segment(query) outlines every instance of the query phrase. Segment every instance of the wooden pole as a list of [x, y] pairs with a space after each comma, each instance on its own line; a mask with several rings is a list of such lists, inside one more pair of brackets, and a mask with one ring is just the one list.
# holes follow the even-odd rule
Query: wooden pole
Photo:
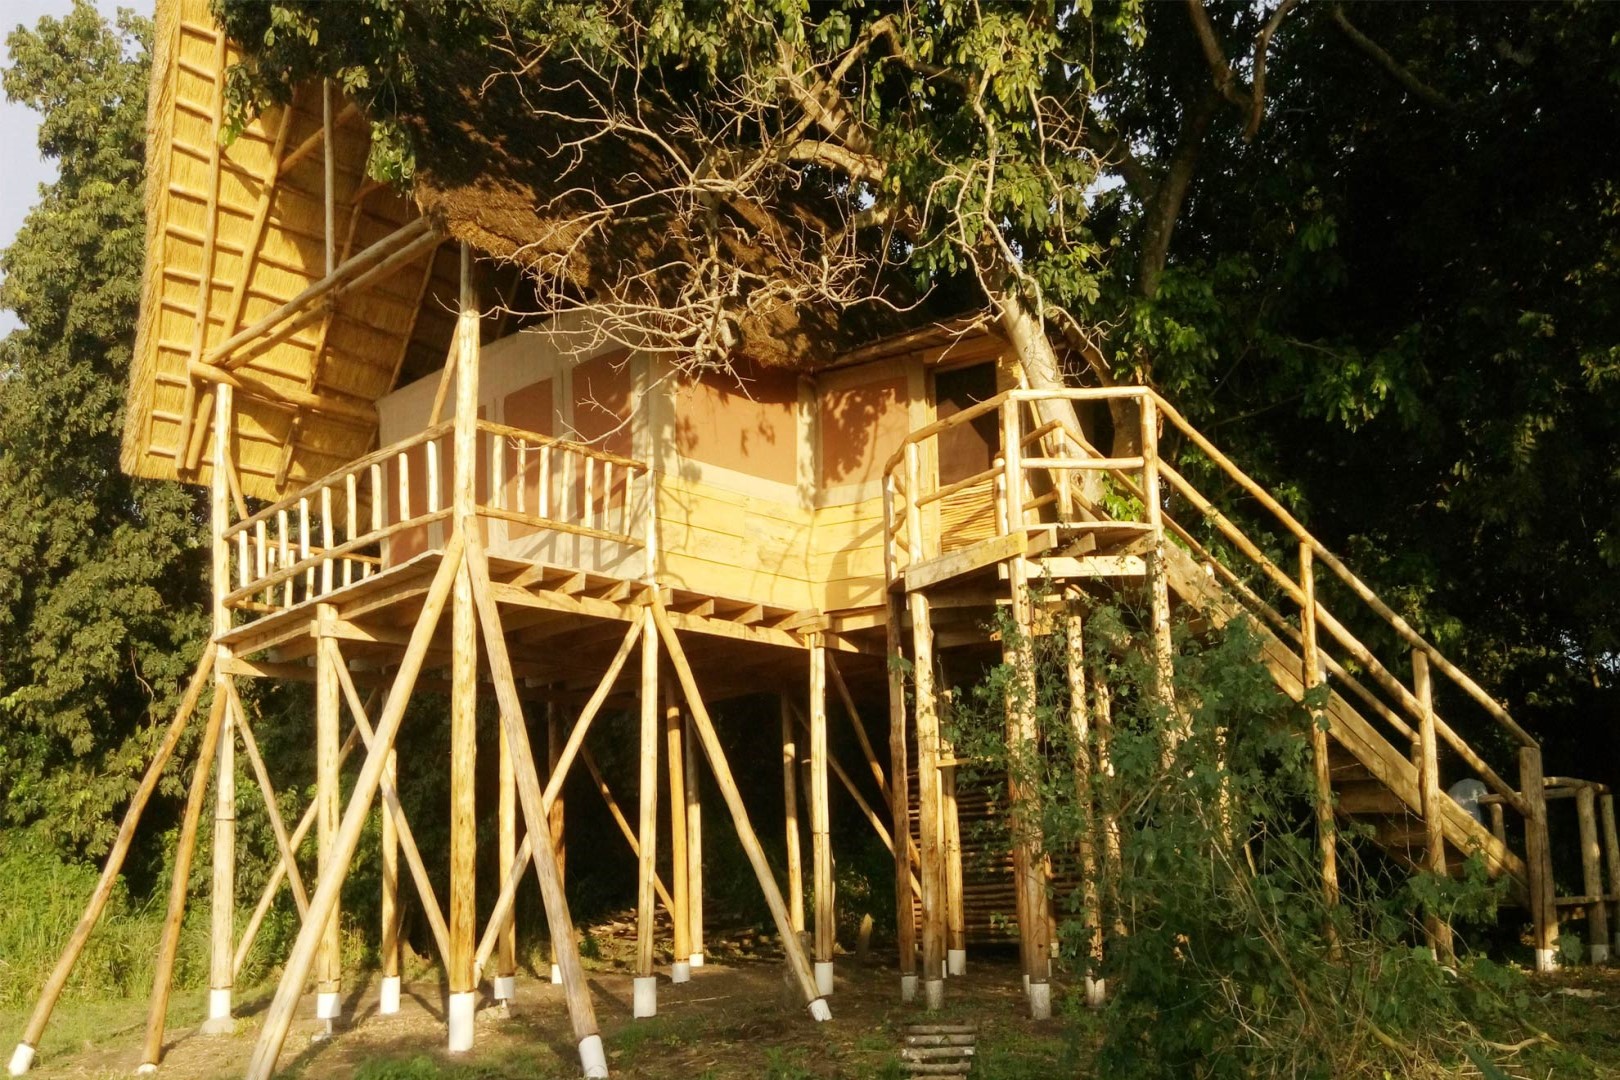
[[1551, 864], [1544, 778], [1540, 746], [1522, 746], [1519, 751], [1521, 793], [1530, 810], [1525, 819], [1526, 845], [1526, 861], [1535, 952], [1535, 969], [1541, 973], [1549, 973], [1557, 969], [1558, 920]]
[[1611, 945], [1620, 946], [1620, 834], [1616, 827], [1615, 797], [1611, 794], [1604, 794], [1600, 801], [1605, 861], [1608, 874], [1608, 889], [1612, 902], [1610, 925], [1615, 940]]
[[1601, 849], [1599, 840], [1595, 788], [1590, 784], [1582, 784], [1575, 792], [1583, 875], [1583, 893], [1596, 899], [1587, 908], [1588, 946], [1592, 964], [1605, 964], [1609, 961], [1610, 939], [1607, 903], [1603, 898], [1604, 892]]
[[[1309, 733], [1312, 752], [1315, 790], [1315, 809], [1324, 904], [1330, 911], [1338, 905], [1340, 892], [1337, 870], [1336, 837], [1328, 737], [1324, 719], [1318, 710], [1313, 709], [1310, 716]], [[1312, 548], [1303, 542], [1299, 548], [1300, 582], [1303, 599], [1301, 607], [1301, 629], [1302, 685], [1308, 694], [1323, 682], [1318, 644]], [[1336, 933], [1330, 920], [1326, 928], [1330, 941], [1336, 941]]]
[[[236, 803], [234, 726], [225, 719], [217, 746], [218, 760], [215, 767], [215, 807], [212, 842], [212, 860], [209, 1000], [208, 1017], [202, 1028], [203, 1034], [228, 1034], [235, 1030], [232, 1017], [235, 896]], [[230, 630], [232, 619], [224, 599], [231, 590], [230, 544], [224, 534], [230, 523], [229, 475], [233, 453], [234, 395], [230, 386], [220, 386], [214, 398], [214, 432], [210, 492], [212, 547], [213, 636], [216, 643]], [[230, 653], [228, 647], [219, 644], [221, 659], [215, 666], [216, 697], [234, 695], [234, 681], [226, 669]]]
[[939, 721], [934, 686], [933, 638], [929, 601], [919, 590], [908, 596], [913, 627], [913, 669], [918, 770], [922, 929], [922, 966], [925, 1006], [932, 1011], [943, 1006], [943, 978], [946, 963], [943, 836], [940, 819], [941, 798], [939, 769], [940, 749]]
[[[546, 704], [547, 728], [547, 793], [552, 791], [552, 782], [567, 768], [562, 758], [567, 740], [567, 730], [560, 705], [553, 701]], [[551, 830], [559, 875], [566, 885], [566, 875], [565, 802], [562, 787], [558, 784], [548, 808], [548, 823]], [[551, 983], [560, 985], [561, 977], [557, 959], [555, 943], [550, 943]], [[514, 859], [514, 870], [508, 872], [507, 879], [511, 878], [514, 871], [520, 875], [524, 871], [517, 868]]]
[[1036, 727], [1036, 676], [1033, 651], [1033, 613], [1028, 584], [1028, 562], [1021, 556], [1007, 560], [1011, 606], [1017, 629], [1014, 642], [1003, 641], [1004, 662], [1014, 670], [1008, 692], [1006, 725], [1009, 769], [1007, 791], [1010, 804], [1010, 818], [1021, 946], [1030, 1009], [1033, 1019], [1048, 1019], [1051, 1014], [1049, 971], [1049, 921], [1043, 862], [1039, 776], [1041, 764]]
[[779, 702], [781, 724], [786, 866], [786, 896], [791, 924], [795, 933], [803, 933], [805, 928], [803, 878], [798, 807], [798, 754], [790, 698], [785, 694], [780, 694]]
[[245, 1074], [245, 1080], [270, 1080], [283, 1045], [305, 982], [310, 973], [326, 916], [336, 907], [344, 874], [360, 839], [371, 804], [376, 795], [408, 701], [462, 560], [464, 542], [460, 533], [451, 534], [400, 665], [369, 750], [343, 816], [334, 850], [334, 873], [324, 875], [310, 901], [310, 917], [302, 927], [287, 960]]
[[1097, 809], [1101, 835], [1103, 876], [1106, 886], [1101, 902], [1105, 910], [1111, 910], [1114, 922], [1113, 931], [1116, 937], [1124, 937], [1127, 931], [1118, 885], [1123, 876], [1121, 836], [1115, 796], [1110, 782], [1115, 775], [1111, 755], [1112, 718], [1111, 713], [1112, 693], [1104, 672], [1097, 672], [1093, 680], [1095, 775], [1102, 785], [1100, 789], [1094, 786], [1093, 797]]
[[[401, 951], [399, 937], [401, 926], [401, 911], [399, 903], [399, 834], [393, 815], [384, 807], [381, 813], [380, 833], [382, 890], [380, 909], [380, 944], [382, 979], [379, 995], [379, 1014], [392, 1015], [399, 1013], [401, 994]], [[397, 750], [389, 750], [384, 779], [392, 784], [397, 782]]]
[[640, 695], [639, 852], [637, 886], [637, 947], [633, 999], [633, 1016], [640, 1018], [656, 1016], [656, 983], [654, 972], [655, 897], [652, 882], [656, 862], [659, 717], [658, 674], [658, 642], [651, 623], [651, 612], [643, 612]]
[[[472, 1048], [477, 994], [474, 960], [477, 940], [476, 909], [476, 684], [478, 660], [477, 619], [473, 604], [470, 558], [465, 561], [452, 593], [452, 634], [450, 732], [449, 912], [450, 954], [447, 958], [449, 990], [448, 1017], [450, 1053], [465, 1052]], [[454, 449], [452, 504], [455, 529], [467, 536], [477, 532], [475, 488], [479, 362], [478, 312], [470, 245], [460, 245], [460, 286], [457, 328], [458, 352], [453, 440]]]
[[241, 737], [264, 802], [267, 815], [280, 857], [280, 865], [288, 879], [296, 908], [301, 918], [307, 914], [307, 894], [296, 861], [296, 850], [287, 834], [274, 787], [255, 740], [242, 703], [233, 684], [227, 684], [230, 716]]
[[547, 818], [546, 805], [531, 749], [497, 607], [491, 595], [484, 552], [477, 531], [467, 533], [475, 602], [483, 629], [490, 672], [499, 704], [501, 721], [510, 741], [517, 787], [529, 837], [534, 839], [533, 859], [551, 939], [556, 944], [563, 989], [584, 1077], [605, 1078], [608, 1074], [606, 1060], [580, 958]]
[[1156, 690], [1167, 713], [1166, 750], [1167, 760], [1171, 750], [1185, 734], [1185, 722], [1175, 708], [1173, 688], [1173, 645], [1171, 628], [1162, 503], [1160, 493], [1158, 447], [1158, 419], [1154, 398], [1145, 395], [1139, 399], [1140, 443], [1143, 458], [1142, 485], [1145, 520], [1150, 529], [1152, 544], [1147, 557], [1147, 563]]
[[[509, 742], [503, 729], [499, 734], [498, 847], [498, 871], [502, 882], [510, 875], [516, 860], [517, 830], [516, 790]], [[509, 1003], [515, 998], [515, 980], [517, 963], [515, 913], [509, 913], [499, 931], [497, 964], [492, 996], [499, 1002]]]
[[901, 999], [905, 1004], [915, 1000], [917, 988], [916, 923], [914, 899], [921, 889], [913, 891], [910, 861], [907, 853], [910, 837], [910, 816], [908, 783], [905, 692], [903, 666], [903, 646], [897, 598], [887, 596], [884, 603], [889, 717], [889, 775], [893, 778], [889, 792], [891, 818], [895, 839], [894, 875], [896, 904], [897, 948], [901, 982]]
[[696, 733], [689, 719], [684, 719], [684, 771], [687, 837], [689, 941], [691, 950], [689, 960], [692, 967], [701, 967], [704, 961], [703, 881], [702, 848], [702, 821], [699, 773], [701, 754]]
[[[962, 839], [957, 794], [957, 772], [955, 764], [943, 766], [940, 771], [941, 805], [941, 824], [943, 828], [946, 914], [946, 944], [947, 972], [952, 978], [966, 975], [967, 965]], [[942, 756], [954, 762], [954, 747], [945, 745]]]
[[826, 650], [821, 635], [813, 635], [809, 649], [810, 787], [815, 929], [814, 940], [815, 968], [818, 990], [825, 997], [833, 992], [833, 963], [836, 940], [835, 886], [830, 835], [830, 794], [827, 775], [828, 739]]
[[688, 707], [718, 787], [733, 819], [741, 845], [754, 871], [774, 920], [789, 964], [814, 1019], [823, 1021], [831, 1019], [831, 1013], [824, 999], [818, 994], [812, 970], [797, 934], [793, 931], [786, 907], [772, 871], [747, 816], [746, 809], [682, 646], [664, 611], [661, 600], [655, 597], [649, 608], [686, 698]]
[[59, 997], [114, 888], [143, 812], [171, 756], [194, 711], [203, 689], [210, 684], [216, 651], [211, 644], [205, 645], [193, 676], [127, 808], [94, 890], [42, 990], [10, 1062], [9, 1071], [14, 1076], [23, 1074], [31, 1067], [38, 1045]]
[[1081, 878], [1082, 924], [1086, 932], [1086, 955], [1084, 977], [1084, 993], [1087, 1007], [1100, 1008], [1106, 1001], [1106, 983], [1101, 973], [1104, 958], [1096, 846], [1094, 832], [1096, 821], [1091, 779], [1091, 720], [1087, 697], [1081, 595], [1077, 588], [1067, 590], [1065, 638], [1067, 686], [1070, 698], [1068, 711], [1079, 840], [1077, 846]]
[[686, 816], [686, 792], [683, 746], [684, 727], [678, 698], [674, 685], [670, 682], [664, 689], [665, 741], [670, 803], [671, 865], [674, 904], [672, 912], [673, 940], [672, 983], [682, 983], [690, 980], [691, 941], [690, 937], [688, 835]]
[[[345, 872], [332, 864], [341, 815], [341, 796], [338, 757], [342, 702], [339, 669], [341, 662], [332, 646], [331, 628], [338, 618], [334, 606], [320, 603], [316, 608], [319, 640], [316, 656], [316, 777], [318, 876]], [[335, 901], [331, 912], [322, 925], [321, 945], [316, 958], [317, 1018], [326, 1022], [328, 1033], [341, 1014], [341, 903]]]
[[142, 1065], [155, 1068], [161, 1061], [169, 995], [172, 988], [172, 976], [188, 892], [191, 866], [199, 823], [226, 711], [227, 699], [217, 689], [200, 745], [177, 843], [166, 916], [154, 971], [153, 987], [149, 1009]]
[[[1420, 703], [1419, 756], [1418, 766], [1421, 810], [1425, 828], [1425, 868], [1440, 877], [1447, 877], [1442, 799], [1447, 797], [1440, 788], [1437, 744], [1428, 657], [1422, 650], [1413, 650], [1414, 695]], [[1451, 962], [1453, 950], [1451, 929], [1436, 911], [1425, 912], [1425, 930], [1437, 960]]]
[[881, 764], [876, 755], [851, 694], [832, 653], [828, 652], [826, 656], [827, 672], [848, 715], [863, 754], [876, 781], [880, 792], [886, 801], [890, 798], [888, 782]]

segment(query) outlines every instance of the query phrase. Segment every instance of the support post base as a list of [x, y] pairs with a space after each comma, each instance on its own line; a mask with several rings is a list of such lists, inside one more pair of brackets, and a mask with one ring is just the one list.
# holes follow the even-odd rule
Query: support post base
[[901, 978], [901, 1002], [908, 1004], [916, 1000], [919, 978], [914, 974], [903, 974]]
[[402, 983], [401, 976], [384, 976], [381, 981], [379, 995], [379, 1015], [394, 1015], [400, 1011]]
[[495, 1000], [502, 1003], [511, 1003], [515, 998], [515, 976], [508, 975], [506, 976], [496, 976], [493, 980], [492, 995]]
[[1106, 979], [1096, 979], [1088, 975], [1084, 980], [1085, 1004], [1090, 1008], [1102, 1008], [1106, 1002]]
[[1610, 946], [1606, 943], [1599, 944], [1595, 943], [1590, 946], [1591, 961], [1595, 965], [1604, 965], [1608, 963], [1610, 959]]
[[333, 991], [318, 992], [316, 1015], [318, 1019], [327, 1020], [337, 1020], [341, 1014], [341, 993]]
[[589, 1080], [605, 1080], [609, 1075], [603, 1044], [599, 1034], [592, 1034], [581, 1040], [578, 1047], [583, 1076]]
[[553, 963], [550, 967], [549, 980], [553, 985], [561, 985], [563, 981], [559, 965]]
[[944, 999], [944, 980], [931, 978], [924, 981], [925, 1008], [933, 1012], [943, 1007]]
[[1536, 948], [1535, 969], [1538, 973], [1548, 974], [1557, 971], [1559, 966], [1556, 949], [1546, 948]]
[[701, 952], [695, 952], [690, 955], [689, 962], [690, 966], [693, 970], [704, 966], [704, 954]]
[[830, 1008], [824, 998], [817, 998], [810, 1003], [809, 1010], [812, 1017], [816, 1022], [826, 1022], [832, 1019]]
[[671, 983], [678, 984], [689, 982], [691, 978], [691, 966], [689, 961], [674, 961], [671, 967]]
[[450, 993], [448, 1005], [448, 1052], [453, 1053], [464, 1053], [473, 1049], [477, 994], [473, 992]]
[[832, 961], [817, 961], [814, 965], [814, 974], [818, 993], [824, 997], [832, 994], [834, 989], [834, 965]]
[[654, 1017], [657, 1011], [656, 994], [656, 976], [639, 976], [634, 979], [633, 988], [633, 1017], [638, 1019]]
[[1030, 985], [1029, 998], [1031, 1017], [1036, 1020], [1043, 1020], [1050, 1019], [1052, 1014], [1051, 999], [1051, 987], [1050, 982], [1035, 982]]
[[966, 975], [967, 954], [965, 949], [949, 949], [947, 953], [947, 972], [949, 976], [958, 977]]
[[20, 1042], [15, 1049], [9, 1063], [9, 1075], [15, 1077], [21, 1076], [27, 1073], [31, 1067], [36, 1053], [35, 1048], [25, 1043]]

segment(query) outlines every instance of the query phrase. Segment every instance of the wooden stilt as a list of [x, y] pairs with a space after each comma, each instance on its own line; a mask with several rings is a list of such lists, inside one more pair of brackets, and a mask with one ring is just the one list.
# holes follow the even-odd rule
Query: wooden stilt
[[818, 988], [824, 996], [833, 991], [832, 966], [836, 944], [836, 913], [835, 884], [830, 834], [830, 806], [827, 762], [828, 754], [826, 649], [823, 641], [819, 635], [811, 639], [809, 653], [810, 785], [815, 928], [814, 945]]
[[[1428, 656], [1421, 650], [1413, 650], [1412, 657], [1414, 680], [1414, 695], [1420, 704], [1418, 769], [1421, 808], [1425, 829], [1425, 868], [1438, 876], [1448, 876], [1441, 799], [1446, 797], [1439, 784], [1438, 755]], [[1424, 916], [1425, 931], [1437, 959], [1448, 963], [1453, 955], [1451, 928], [1437, 912], [1429, 911]]]
[[1142, 452], [1143, 503], [1145, 520], [1150, 529], [1152, 544], [1147, 557], [1147, 574], [1150, 597], [1150, 617], [1156, 691], [1165, 709], [1169, 723], [1166, 732], [1166, 759], [1185, 733], [1185, 720], [1175, 707], [1173, 687], [1174, 652], [1171, 628], [1162, 503], [1160, 493], [1157, 407], [1151, 395], [1139, 398], [1140, 444]]
[[731, 814], [742, 847], [751, 864], [773, 918], [791, 969], [814, 1018], [819, 1021], [830, 1019], [832, 1013], [818, 993], [810, 963], [791, 924], [780, 890], [750, 822], [721, 745], [681, 644], [659, 600], [655, 599], [649, 607], [681, 686], [715, 780]]
[[1066, 596], [1065, 654], [1069, 707], [1068, 714], [1072, 744], [1071, 761], [1074, 777], [1078, 840], [1077, 851], [1080, 866], [1082, 919], [1086, 940], [1084, 992], [1087, 1005], [1096, 1009], [1104, 1003], [1106, 995], [1102, 972], [1104, 942], [1102, 929], [1095, 830], [1096, 820], [1092, 786], [1091, 721], [1086, 685], [1082, 602], [1079, 589], [1070, 588]]
[[[382, 982], [380, 993], [379, 1012], [389, 1016], [398, 1012], [400, 1003], [401, 957], [400, 939], [401, 915], [399, 900], [399, 834], [393, 816], [385, 806], [380, 815], [381, 900], [380, 905], [380, 958]], [[397, 783], [397, 751], [389, 750], [384, 779], [391, 784]]]
[[[947, 973], [951, 976], [966, 975], [966, 937], [962, 840], [957, 798], [957, 772], [955, 764], [940, 768], [941, 822], [943, 831], [945, 880]], [[945, 744], [942, 755], [946, 760], [955, 761], [954, 747]]]
[[1604, 856], [1607, 868], [1608, 891], [1612, 898], [1609, 925], [1615, 940], [1611, 942], [1611, 958], [1615, 949], [1620, 948], [1620, 834], [1616, 827], [1615, 797], [1611, 794], [1605, 794], [1600, 798], [1601, 820], [1603, 834]]
[[689, 940], [691, 949], [690, 960], [693, 967], [702, 966], [705, 954], [703, 907], [702, 820], [699, 773], [701, 754], [697, 737], [692, 725], [683, 712], [685, 772], [684, 770], [687, 836]]
[[888, 782], [883, 768], [876, 755], [849, 689], [832, 653], [828, 652], [826, 656], [827, 673], [847, 713], [868, 766], [885, 801], [890, 798]]
[[[448, 1048], [453, 1053], [472, 1049], [477, 977], [474, 962], [477, 942], [476, 875], [477, 828], [476, 791], [477, 620], [472, 593], [472, 557], [465, 559], [452, 593], [451, 659], [449, 867]], [[463, 241], [460, 250], [460, 284], [457, 329], [458, 340], [453, 443], [452, 507], [455, 530], [472, 537], [481, 527], [476, 515], [477, 420], [479, 369], [479, 334], [477, 302], [470, 246]]]
[[805, 928], [803, 878], [798, 807], [798, 753], [790, 699], [785, 694], [779, 695], [782, 747], [786, 868], [786, 896], [791, 924], [795, 933], [802, 933]]
[[[499, 736], [498, 843], [498, 868], [501, 880], [509, 876], [516, 861], [517, 833], [516, 792], [509, 743], [503, 729]], [[494, 997], [499, 1001], [511, 1001], [513, 994], [517, 962], [515, 914], [508, 914], [499, 933]]]
[[1531, 811], [1525, 818], [1526, 846], [1526, 862], [1535, 953], [1535, 969], [1546, 974], [1557, 969], [1558, 919], [1550, 854], [1544, 777], [1540, 747], [1520, 746], [1519, 754], [1521, 794]]
[[275, 790], [245, 714], [245, 710], [233, 684], [227, 684], [229, 718], [227, 723], [234, 723], [241, 738], [261, 793], [281, 861], [280, 865], [288, 878], [296, 908], [301, 918], [307, 914], [307, 894], [296, 861], [296, 850], [286, 832]]
[[1583, 876], [1583, 894], [1596, 898], [1587, 908], [1588, 951], [1593, 964], [1605, 964], [1609, 961], [1610, 941], [1608, 907], [1604, 899], [1604, 885], [1602, 869], [1602, 853], [1599, 839], [1595, 788], [1590, 784], [1582, 784], [1575, 793]]
[[169, 996], [172, 988], [172, 975], [179, 942], [199, 821], [226, 712], [227, 697], [216, 692], [201, 742], [176, 847], [167, 911], [155, 967], [142, 1064], [155, 1067], [161, 1062]]
[[336, 907], [343, 877], [359, 841], [370, 806], [377, 792], [412, 690], [462, 560], [464, 539], [457, 531], [448, 542], [403, 657], [365, 761], [346, 808], [336, 840], [333, 865], [339, 872], [324, 876], [310, 900], [310, 918], [304, 924], [283, 969], [283, 975], [269, 1007], [244, 1080], [270, 1080], [306, 980], [310, 973], [326, 916]]
[[675, 688], [671, 682], [664, 688], [664, 728], [670, 805], [671, 867], [674, 904], [671, 912], [673, 945], [672, 982], [684, 982], [689, 979], [691, 948], [690, 933], [688, 859], [682, 716]]
[[1007, 562], [1012, 611], [1018, 632], [1013, 642], [1003, 641], [1003, 661], [1014, 670], [1008, 693], [1006, 727], [1009, 764], [1008, 790], [1015, 880], [1017, 884], [1020, 943], [1032, 1017], [1043, 1020], [1050, 1016], [1050, 986], [1049, 911], [1044, 874], [1040, 789], [1041, 760], [1036, 723], [1036, 676], [1033, 651], [1033, 611], [1029, 592], [1027, 561], [1017, 556]]
[[655, 872], [657, 811], [659, 718], [658, 675], [658, 642], [652, 626], [650, 612], [645, 612], [642, 638], [642, 663], [640, 689], [639, 837], [636, 976], [634, 1016], [649, 1017], [656, 1013], [656, 992], [654, 978], [655, 940], [655, 899], [652, 881]]
[[1102, 899], [1105, 912], [1112, 912], [1114, 936], [1123, 937], [1127, 932], [1118, 886], [1123, 873], [1121, 836], [1117, 809], [1110, 783], [1114, 775], [1111, 753], [1112, 720], [1111, 713], [1112, 692], [1104, 674], [1096, 671], [1092, 681], [1093, 700], [1095, 705], [1093, 746], [1095, 757], [1094, 775], [1101, 785], [1093, 787], [1093, 799], [1097, 808], [1102, 854], [1103, 878], [1107, 885]]
[[[235, 728], [228, 717], [223, 722], [215, 771], [215, 811], [211, 844], [212, 856], [209, 1000], [208, 1016], [203, 1028], [204, 1034], [227, 1034], [235, 1030], [232, 1018], [236, 833]], [[230, 523], [231, 504], [229, 478], [233, 460], [234, 396], [231, 386], [221, 386], [215, 394], [210, 494], [212, 547], [213, 636], [217, 642], [231, 627], [231, 613], [223, 600], [233, 587], [230, 577], [230, 544], [224, 534]], [[221, 661], [215, 666], [216, 696], [234, 696], [234, 680], [226, 671], [230, 653], [228, 647], [220, 645]]]
[[[1324, 903], [1329, 910], [1337, 906], [1340, 894], [1337, 870], [1336, 834], [1327, 731], [1318, 710], [1312, 710], [1309, 731], [1312, 752], [1316, 802], [1315, 808]], [[1318, 644], [1312, 547], [1303, 541], [1299, 546], [1300, 580], [1303, 601], [1301, 607], [1301, 629], [1302, 685], [1308, 693], [1322, 683], [1322, 676]], [[1325, 929], [1331, 941], [1336, 936], [1330, 921]]]
[[197, 668], [127, 808], [96, 885], [82, 914], [44, 985], [11, 1060], [10, 1072], [15, 1076], [27, 1071], [58, 999], [113, 890], [144, 810], [172, 754], [194, 711], [203, 689], [210, 684], [216, 653], [214, 645], [204, 645]]
[[906, 853], [910, 836], [905, 693], [902, 663], [903, 647], [897, 598], [889, 597], [885, 599], [885, 620], [889, 723], [889, 774], [893, 779], [889, 792], [891, 820], [895, 837], [895, 879], [897, 945], [902, 1000], [908, 1002], [914, 999], [917, 987], [916, 929], [914, 900], [922, 888], [913, 889], [910, 861]]
[[[337, 838], [341, 812], [340, 776], [337, 763], [341, 717], [341, 685], [338, 669], [341, 665], [329, 629], [337, 618], [336, 609], [329, 604], [317, 605], [317, 622], [321, 639], [316, 654], [316, 778], [318, 871], [320, 878], [337, 871], [330, 860]], [[341, 1005], [341, 905], [336, 903], [323, 925], [321, 944], [316, 960], [317, 1017], [330, 1023], [338, 1018]]]
[[552, 941], [556, 943], [562, 984], [584, 1075], [588, 1078], [606, 1078], [606, 1059], [579, 956], [572, 920], [563, 890], [547, 818], [545, 796], [541, 788], [527, 733], [498, 611], [491, 594], [483, 548], [476, 531], [468, 534], [475, 603], [483, 629], [491, 677], [499, 704], [502, 723], [510, 741], [517, 787], [529, 837], [533, 839], [533, 860]]
[[[566, 772], [563, 755], [567, 740], [567, 729], [561, 707], [554, 700], [546, 704], [547, 730], [547, 792], [552, 791], [552, 780], [559, 776], [559, 771]], [[548, 823], [551, 829], [559, 875], [566, 886], [566, 809], [563, 791], [559, 784], [548, 807]], [[549, 943], [552, 982], [561, 981], [555, 943]], [[514, 868], [505, 875], [505, 880], [514, 880], [514, 873], [520, 876], [523, 872], [514, 858]]]
[[921, 855], [922, 971], [926, 1007], [937, 1010], [943, 1003], [943, 982], [946, 945], [943, 832], [940, 817], [940, 740], [937, 704], [935, 699], [933, 641], [929, 601], [919, 590], [909, 594], [913, 634], [913, 669], [919, 794], [918, 805]]

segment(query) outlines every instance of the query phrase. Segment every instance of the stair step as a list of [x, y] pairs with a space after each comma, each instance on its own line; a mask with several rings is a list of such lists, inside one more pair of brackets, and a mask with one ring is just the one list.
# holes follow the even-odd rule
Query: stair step
[[1358, 779], [1335, 784], [1338, 809], [1344, 813], [1354, 815], [1370, 814], [1391, 815], [1402, 815], [1407, 809], [1403, 801], [1390, 789], [1382, 783], [1371, 779], [1364, 780]]

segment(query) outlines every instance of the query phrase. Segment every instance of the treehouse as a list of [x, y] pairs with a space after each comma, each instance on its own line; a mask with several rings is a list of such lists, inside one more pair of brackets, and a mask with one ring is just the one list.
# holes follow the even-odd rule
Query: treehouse
[[[1031, 641], [1060, 632], [1068, 645], [1076, 783], [1109, 771], [1110, 690], [1082, 658], [1086, 618], [1099, 597], [1138, 601], [1175, 743], [1172, 622], [1207, 629], [1250, 619], [1279, 690], [1312, 706], [1323, 893], [1338, 895], [1337, 830], [1354, 821], [1400, 866], [1447, 875], [1476, 855], [1526, 911], [1538, 962], [1551, 965], [1561, 909], [1581, 908], [1602, 957], [1619, 888], [1612, 795], [1598, 785], [1543, 776], [1539, 743], [1154, 390], [1035, 386], [994, 324], [973, 318], [871, 336], [806, 320], [763, 328], [725, 371], [647, 347], [583, 309], [542, 319], [524, 313], [528, 250], [545, 241], [521, 161], [479, 156], [482, 170], [438, 171], [426, 154], [409, 193], [367, 178], [368, 124], [331, 86], [308, 85], [223, 145], [223, 72], [235, 54], [200, 0], [159, 2], [150, 116], [147, 257], [122, 456], [127, 472], [206, 486], [212, 511], [213, 633], [193, 681], [129, 809], [99, 886], [10, 1063], [26, 1072], [60, 990], [115, 881], [141, 812], [193, 715], [202, 723], [142, 1060], [155, 1069], [199, 818], [214, 813], [209, 1031], [231, 1030], [236, 972], [283, 884], [302, 920], [247, 1074], [268, 1079], [311, 982], [316, 1018], [333, 1022], [344, 1008], [337, 931], [341, 886], [370, 814], [380, 815], [383, 852], [380, 1011], [400, 1008], [401, 861], [445, 969], [449, 1049], [470, 1049], [481, 994], [510, 1001], [517, 977], [513, 905], [523, 876], [534, 872], [584, 1074], [608, 1075], [556, 853], [565, 827], [557, 795], [604, 709], [639, 716], [639, 805], [626, 833], [639, 861], [635, 1016], [657, 1012], [654, 905], [670, 911], [675, 984], [703, 963], [703, 811], [736, 829], [811, 1017], [826, 1020], [836, 999], [831, 777], [894, 853], [900, 994], [937, 1009], [975, 943], [1012, 915], [1031, 1014], [1051, 1011], [1053, 892], [1080, 891], [1098, 965], [1123, 822], [1107, 814], [1066, 864], [1023, 831], [1004, 864], [965, 858], [964, 819], [1007, 812], [959, 782], [939, 712], [953, 679], [1000, 661], [1032, 683]], [[286, 822], [237, 687], [244, 678], [313, 683], [318, 792], [299, 822]], [[761, 762], [729, 762], [711, 705], [764, 692], [781, 699], [766, 723], [781, 724], [788, 866], [770, 866], [733, 773]], [[254, 911], [238, 910], [234, 871], [238, 752], [268, 808], [280, 864]], [[451, 776], [449, 879], [428, 874], [394, 786], [416, 771], [441, 767]], [[1575, 803], [1584, 878], [1580, 896], [1554, 895], [1548, 801]], [[452, 750], [447, 763], [412, 759], [406, 704], [428, 690], [448, 700]], [[1253, 512], [1240, 526], [1160, 452], [1193, 448]], [[480, 697], [499, 713], [498, 785], [476, 784]], [[1010, 696], [1008, 744], [1042, 745], [1032, 694]], [[809, 951], [799, 851], [799, 759], [811, 840]], [[850, 721], [864, 760], [846, 769], [829, 754], [829, 725]], [[1441, 782], [1475, 777], [1487, 791], [1474, 810], [1447, 795]], [[478, 865], [493, 862], [503, 886], [494, 898], [474, 893]], [[1107, 993], [1098, 966], [1075, 973], [1093, 1003]], [[1402, 651], [1389, 657], [1350, 628], [1370, 625]], [[493, 806], [498, 838], [480, 850], [475, 822]], [[1436, 951], [1449, 949], [1449, 928], [1430, 912], [1426, 931]], [[1008, 797], [1026, 813], [1041, 795], [1013, 778]], [[671, 845], [667, 887], [657, 871], [661, 843]], [[987, 630], [999, 610], [1020, 633]], [[1462, 736], [1492, 731], [1489, 754]], [[671, 803], [660, 837], [659, 788]]]

